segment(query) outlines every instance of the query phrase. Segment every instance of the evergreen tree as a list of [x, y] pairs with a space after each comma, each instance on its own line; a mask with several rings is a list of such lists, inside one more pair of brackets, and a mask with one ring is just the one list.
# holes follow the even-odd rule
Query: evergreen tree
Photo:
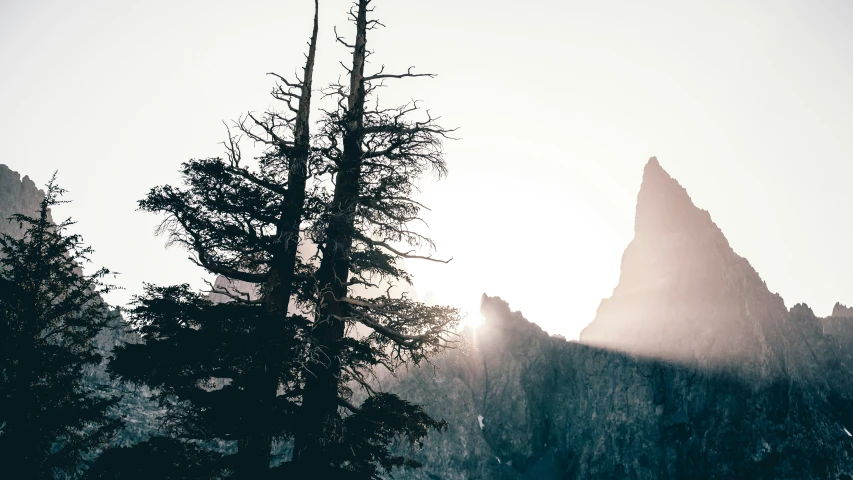
[[[352, 50], [352, 65], [348, 69], [349, 85], [333, 84], [327, 94], [337, 98], [337, 109], [326, 114], [321, 135], [325, 170], [331, 173], [334, 187], [331, 198], [313, 226], [312, 237], [319, 247], [320, 265], [314, 277], [316, 300], [311, 328], [300, 423], [295, 440], [294, 460], [302, 472], [327, 472], [339, 478], [377, 478], [380, 472], [399, 465], [418, 466], [415, 462], [391, 454], [387, 446], [398, 437], [417, 445], [430, 429], [441, 429], [445, 424], [430, 417], [421, 408], [389, 393], [376, 391], [369, 380], [380, 368], [393, 372], [402, 364], [416, 364], [456, 342], [454, 331], [459, 321], [458, 310], [449, 307], [427, 306], [403, 295], [393, 295], [390, 286], [412, 282], [409, 274], [397, 267], [399, 259], [441, 260], [416, 254], [414, 247], [434, 247], [430, 239], [412, 229], [423, 206], [413, 198], [415, 183], [424, 173], [446, 174], [446, 167], [441, 146], [450, 131], [439, 126], [428, 112], [419, 116], [417, 101], [395, 108], [381, 108], [374, 92], [388, 79], [433, 76], [409, 71], [399, 74], [384, 73], [384, 66], [374, 75], [365, 75], [368, 33], [383, 24], [370, 18], [372, 0], [358, 0], [349, 12], [357, 31], [352, 45], [339, 36], [337, 41]], [[369, 299], [356, 294], [356, 288], [376, 289], [380, 283], [388, 287], [385, 294]], [[369, 395], [359, 407], [351, 403], [353, 384]]]
[[[110, 453], [95, 472], [101, 479], [143, 474], [149, 467], [143, 459], [157, 457], [179, 469], [161, 470], [157, 475], [172, 478], [211, 475], [234, 476], [247, 479], [265, 478], [270, 468], [272, 441], [289, 436], [289, 423], [299, 398], [296, 363], [301, 356], [304, 317], [288, 312], [292, 297], [306, 297], [298, 291], [311, 267], [297, 255], [303, 222], [309, 221], [318, 202], [307, 183], [313, 169], [310, 130], [312, 82], [318, 27], [318, 4], [315, 0], [315, 17], [302, 77], [292, 81], [280, 76], [271, 95], [285, 106], [284, 113], [270, 110], [260, 117], [250, 113], [236, 123], [240, 136], [228, 134], [225, 157], [186, 161], [181, 171], [185, 187], [155, 187], [140, 203], [141, 210], [167, 214], [160, 230], [168, 234], [170, 241], [190, 249], [193, 261], [210, 272], [234, 282], [212, 287], [211, 291], [231, 298], [229, 303], [214, 304], [185, 285], [165, 287], [147, 286], [144, 294], [136, 299], [131, 312], [135, 329], [142, 335], [143, 343], [119, 348], [110, 370], [124, 379], [154, 387], [160, 402], [169, 409], [166, 435], [134, 448]], [[254, 162], [245, 160], [239, 148], [242, 135], [266, 147]], [[232, 441], [238, 445], [236, 455], [220, 456], [210, 451], [211, 442]], [[248, 283], [250, 291], [259, 293], [259, 298], [229, 286]], [[206, 451], [201, 462], [193, 455]]]
[[[143, 339], [143, 343], [120, 346], [109, 368], [126, 380], [147, 385], [153, 389], [155, 399], [167, 408], [166, 419], [157, 436], [139, 445], [106, 452], [89, 474], [92, 479], [138, 478], [148, 475], [167, 479], [237, 477], [250, 479], [249, 468], [255, 478], [264, 478], [270, 463], [270, 452], [266, 452], [261, 466], [245, 463], [245, 456], [238, 455], [247, 440], [258, 434], [260, 421], [266, 422], [261, 432], [274, 437], [288, 431], [293, 409], [290, 395], [277, 395], [267, 407], [251, 388], [257, 369], [266, 368], [283, 389], [293, 389], [289, 373], [303, 322], [296, 316], [284, 321], [271, 315], [262, 303], [234, 302], [214, 304], [203, 295], [190, 290], [188, 285], [160, 287], [147, 284], [144, 295], [136, 298], [130, 312], [133, 326]], [[224, 455], [229, 441], [239, 443], [237, 455]], [[268, 348], [273, 354], [263, 357], [258, 354]], [[264, 326], [273, 322], [276, 330]]]
[[86, 387], [81, 382], [84, 368], [98, 364], [101, 360], [94, 341], [97, 334], [108, 325], [108, 309], [100, 297], [112, 288], [102, 282], [109, 270], [101, 269], [87, 275], [81, 269], [92, 252], [79, 235], [66, 233], [72, 221], [53, 223], [50, 216], [51, 208], [63, 202], [59, 199], [64, 191], [55, 184], [55, 176], [49, 183], [37, 217], [17, 213], [10, 220], [24, 229], [21, 238], [0, 234], [0, 378], [0, 410], [4, 426], [0, 435], [0, 461], [4, 472], [14, 472], [13, 478], [50, 478], [63, 473], [71, 475], [81, 466], [81, 456], [87, 451], [101, 446], [119, 426], [118, 421], [107, 419], [106, 412], [118, 399]]
[[[120, 348], [110, 369], [124, 378], [152, 386], [169, 409], [168, 438], [157, 438], [131, 451], [118, 451], [106, 456], [105, 464], [133, 464], [137, 475], [147, 468], [140, 459], [163, 458], [162, 465], [191, 465], [192, 470], [157, 472], [162, 477], [234, 475], [239, 478], [266, 478], [270, 473], [325, 478], [373, 478], [397, 465], [418, 466], [415, 462], [390, 454], [389, 445], [399, 437], [417, 445], [430, 430], [445, 426], [418, 406], [375, 388], [369, 379], [381, 369], [394, 372], [400, 365], [419, 362], [453, 344], [453, 331], [460, 318], [455, 308], [426, 306], [405, 296], [392, 296], [390, 287], [412, 280], [396, 263], [400, 258], [429, 258], [398, 249], [395, 245], [433, 246], [429, 239], [408, 228], [418, 217], [421, 205], [412, 198], [418, 176], [429, 171], [445, 174], [440, 140], [448, 133], [429, 119], [409, 120], [417, 104], [390, 110], [366, 109], [367, 98], [383, 79], [421, 76], [414, 74], [363, 76], [366, 32], [379, 22], [365, 20], [369, 2], [362, 1], [352, 13], [358, 31], [350, 89], [335, 85], [332, 95], [339, 95], [339, 109], [326, 113], [319, 139], [312, 139], [309, 129], [312, 72], [316, 45], [317, 17], [302, 78], [292, 82], [282, 77], [272, 96], [286, 104], [289, 115], [271, 111], [260, 117], [249, 114], [236, 123], [240, 134], [266, 147], [256, 162], [246, 162], [241, 155], [240, 137], [229, 134], [225, 158], [191, 160], [182, 167], [183, 188], [164, 186], [153, 189], [140, 205], [143, 210], [167, 214], [161, 230], [192, 252], [195, 263], [231, 281], [211, 288], [232, 301], [216, 305], [184, 286], [148, 287], [132, 308], [132, 318], [145, 343]], [[272, 441], [295, 439], [294, 459], [269, 470]], [[198, 452], [209, 452], [209, 440], [236, 440], [237, 455], [194, 457]], [[357, 388], [366, 399], [356, 406]], [[107, 472], [98, 478], [116, 478]], [[228, 285], [249, 285], [237, 290]]]

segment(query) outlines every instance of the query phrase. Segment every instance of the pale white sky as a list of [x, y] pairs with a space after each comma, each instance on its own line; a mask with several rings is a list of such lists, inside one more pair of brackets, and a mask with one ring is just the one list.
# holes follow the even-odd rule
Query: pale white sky
[[[575, 338], [616, 284], [622, 252], [633, 236], [633, 212], [644, 163], [652, 155], [688, 190], [697, 206], [709, 210], [737, 252], [746, 257], [788, 305], [805, 301], [820, 315], [827, 315], [836, 300], [853, 304], [853, 1], [687, 2], [376, 0], [377, 13], [388, 27], [369, 38], [376, 64], [439, 73], [436, 79], [401, 82], [382, 94], [385, 102], [419, 98], [449, 126], [458, 126], [462, 140], [445, 145], [451, 177], [441, 183], [425, 182], [423, 200], [434, 209], [427, 218], [441, 255], [456, 258], [447, 266], [408, 262], [421, 296], [432, 289], [441, 300], [474, 310], [482, 292], [503, 297], [546, 330]], [[300, 65], [310, 27], [312, 1], [50, 1], [0, 0], [0, 161], [43, 184], [55, 168], [74, 203], [59, 212], [79, 220], [78, 230], [96, 250], [95, 261], [123, 273], [117, 281], [127, 289], [109, 298], [118, 304], [141, 290], [141, 282], [202, 284], [202, 272], [152, 233], [159, 218], [135, 211], [136, 203], [152, 186], [176, 181], [178, 164], [186, 159], [220, 154], [224, 120], [270, 105], [268, 71], [291, 73]], [[343, 73], [337, 62], [347, 54], [334, 40], [332, 27], [351, 32], [345, 17], [348, 0], [322, 0], [317, 86], [330, 82]]]

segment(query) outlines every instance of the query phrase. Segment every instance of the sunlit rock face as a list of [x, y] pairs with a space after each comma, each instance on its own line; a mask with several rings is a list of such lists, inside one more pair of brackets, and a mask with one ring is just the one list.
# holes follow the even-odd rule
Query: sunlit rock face
[[602, 301], [595, 318], [580, 335], [581, 343], [708, 368], [734, 368], [746, 375], [768, 378], [790, 373], [797, 375], [801, 373], [788, 371], [811, 367], [802, 365], [791, 366], [788, 357], [799, 357], [796, 334], [788, 323], [788, 312], [781, 297], [772, 293], [747, 260], [736, 254], [707, 211], [696, 208], [682, 186], [667, 174], [653, 156], [646, 165], [637, 203], [634, 238], [624, 253], [619, 282], [611, 298]]
[[788, 312], [781, 297], [770, 292], [749, 262], [735, 253], [708, 213], [695, 207], [684, 189], [652, 158], [646, 167], [637, 205], [635, 237], [624, 253], [620, 280], [611, 298], [603, 301], [595, 319], [576, 342], [548, 335], [499, 298], [484, 296], [482, 307], [485, 323], [469, 334], [471, 347], [436, 360], [437, 369], [415, 369], [388, 384], [403, 397], [424, 405], [430, 414], [450, 421], [449, 431], [442, 435], [432, 434], [415, 457], [425, 465], [421, 471], [399, 472], [396, 478], [613, 479], [749, 478], [847, 478], [853, 471], [853, 320], [840, 305], [829, 318], [818, 319], [807, 305], [797, 304]]
[[831, 316], [838, 318], [849, 318], [853, 319], [853, 307], [847, 307], [840, 303], [836, 303], [833, 309]]
[[8, 234], [16, 238], [20, 237], [22, 231], [18, 223], [7, 221], [14, 214], [20, 213], [32, 216], [37, 214], [40, 208], [40, 203], [44, 198], [44, 194], [28, 176], [21, 177], [19, 173], [11, 170], [8, 166], [0, 164], [0, 233]]

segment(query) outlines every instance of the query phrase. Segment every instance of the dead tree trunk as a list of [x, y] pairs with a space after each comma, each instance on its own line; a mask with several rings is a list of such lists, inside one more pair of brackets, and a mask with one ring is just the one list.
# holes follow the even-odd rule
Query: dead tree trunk
[[264, 361], [258, 367], [250, 384], [254, 401], [244, 414], [251, 433], [238, 442], [238, 478], [247, 479], [264, 478], [269, 467], [273, 436], [268, 427], [277, 396], [279, 384], [279, 372], [272, 366], [281, 364], [273, 341], [277, 322], [285, 322], [293, 290], [301, 223], [303, 218], [310, 151], [310, 112], [313, 76], [318, 30], [318, 0], [315, 0], [315, 16], [302, 81], [287, 87], [295, 86], [298, 91], [298, 107], [293, 123], [293, 145], [279, 147], [288, 158], [287, 188], [276, 228], [276, 237], [280, 239], [278, 251], [271, 260], [266, 280], [262, 288], [263, 301], [270, 314], [270, 323], [259, 327], [259, 338], [264, 342], [261, 356]]
[[337, 342], [345, 336], [345, 323], [340, 319], [346, 316], [346, 304], [340, 301], [347, 293], [347, 281], [350, 269], [349, 252], [352, 247], [355, 216], [358, 201], [361, 164], [361, 131], [363, 126], [365, 98], [364, 72], [366, 52], [367, 14], [369, 0], [359, 0], [356, 16], [356, 41], [354, 46], [343, 138], [343, 154], [337, 175], [331, 207], [331, 214], [325, 234], [325, 244], [321, 246], [323, 255], [317, 277], [322, 300], [317, 314], [318, 318], [312, 335], [318, 351], [326, 353], [325, 365], [313, 369], [306, 379], [303, 401], [306, 429], [296, 435], [294, 455], [296, 461], [305, 465], [319, 465], [323, 463], [324, 441], [332, 432], [339, 420], [339, 408], [338, 385], [341, 366], [334, 350]]
[[[411, 229], [410, 224], [419, 220], [419, 210], [424, 206], [414, 199], [417, 178], [430, 170], [442, 176], [446, 171], [440, 143], [449, 131], [438, 126], [428, 112], [414, 121], [409, 115], [418, 115], [417, 101], [395, 108], [381, 108], [372, 95], [385, 79], [433, 76], [411, 72], [414, 67], [401, 74], [384, 73], [384, 66], [374, 75], [365, 75], [366, 58], [372, 53], [366, 47], [368, 31], [383, 25], [376, 19], [368, 19], [373, 0], [357, 0], [349, 15], [357, 30], [352, 45], [339, 36], [336, 40], [352, 50], [352, 65], [347, 69], [349, 84], [333, 84], [328, 92], [337, 99], [337, 110], [325, 112], [318, 151], [323, 157], [322, 173], [330, 172], [334, 186], [330, 199], [323, 198], [322, 211], [312, 232], [322, 257], [313, 279], [311, 296], [315, 306], [307, 344], [298, 425], [295, 431], [294, 468], [304, 474], [376, 478], [380, 469], [387, 471], [404, 460], [393, 455], [388, 447], [395, 439], [404, 437], [415, 446], [430, 429], [444, 429], [445, 423], [432, 419], [420, 408], [390, 393], [377, 391], [368, 380], [379, 366], [393, 371], [403, 363], [416, 363], [454, 344], [453, 331], [459, 320], [458, 311], [451, 307], [427, 306], [403, 294], [395, 298], [390, 289], [398, 282], [412, 283], [410, 275], [397, 266], [400, 258], [439, 260], [396, 248], [395, 244], [434, 247], [431, 240]], [[366, 299], [350, 291], [355, 284], [375, 288], [383, 282], [389, 283], [384, 296]], [[351, 404], [354, 383], [369, 395], [359, 406]], [[372, 333], [356, 338], [347, 336], [348, 329], [358, 325], [366, 326]]]

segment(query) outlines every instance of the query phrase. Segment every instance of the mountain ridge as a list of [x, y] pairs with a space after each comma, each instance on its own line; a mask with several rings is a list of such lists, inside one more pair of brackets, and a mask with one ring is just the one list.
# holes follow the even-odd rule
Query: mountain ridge
[[[853, 463], [853, 320], [850, 309], [838, 303], [830, 317], [818, 318], [805, 303], [787, 309], [779, 294], [771, 293], [749, 262], [735, 253], [709, 213], [696, 207], [683, 187], [653, 159], [647, 164], [638, 199], [635, 236], [623, 255], [619, 283], [578, 342], [549, 334], [499, 297], [481, 297], [482, 326], [464, 329], [465, 347], [435, 358], [430, 368], [412, 368], [405, 374], [381, 377], [382, 387], [423, 406], [430, 413], [449, 422], [449, 431], [428, 436], [421, 451], [407, 452], [425, 465], [422, 469], [395, 472], [395, 478], [432, 479], [492, 478], [497, 479], [635, 478], [642, 479], [709, 478], [853, 478]], [[121, 444], [135, 443], [156, 429], [157, 407], [145, 402], [144, 395], [130, 395], [122, 413], [140, 421], [119, 440]], [[29, 206], [37, 196], [34, 184], [21, 190], [6, 186], [26, 183], [0, 167], [0, 210], [26, 196]], [[93, 371], [92, 383], [105, 382], [104, 376]]]
[[713, 221], [709, 212], [695, 206], [686, 190], [663, 169], [654, 156], [646, 165], [637, 201], [634, 238], [624, 251], [619, 281], [610, 298], [602, 300], [595, 318], [580, 334], [580, 342], [635, 354], [709, 368], [741, 368], [743, 375], [756, 379], [770, 379], [783, 375], [809, 376], [809, 372], [788, 372], [790, 368], [811, 369], [800, 360], [789, 362], [803, 347], [798, 344], [797, 335], [788, 323], [788, 310], [781, 296], [771, 292], [749, 261], [734, 251], [722, 231]]
[[396, 391], [426, 406], [431, 413], [453, 418], [451, 437], [465, 438], [470, 451], [461, 454], [445, 439], [432, 435], [418, 459], [426, 465], [423, 471], [406, 474], [403, 478], [851, 478], [853, 398], [853, 321], [840, 316], [848, 311], [836, 306], [837, 316], [818, 318], [805, 303], [787, 309], [781, 296], [770, 291], [750, 262], [736, 253], [709, 214], [694, 205], [687, 192], [653, 157], [647, 163], [637, 202], [634, 238], [624, 252], [619, 282], [610, 298], [603, 300], [595, 318], [575, 342], [549, 335], [499, 298], [483, 295], [483, 325], [467, 333], [473, 346], [466, 355], [451, 351], [434, 374], [419, 372], [398, 380]]

